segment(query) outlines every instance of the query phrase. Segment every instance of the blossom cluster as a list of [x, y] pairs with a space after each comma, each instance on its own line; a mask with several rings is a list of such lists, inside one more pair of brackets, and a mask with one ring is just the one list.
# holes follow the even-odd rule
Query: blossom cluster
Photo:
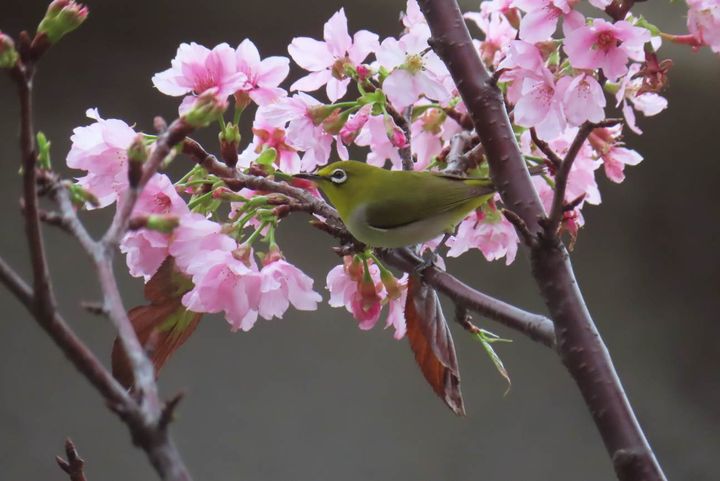
[[[225, 43], [209, 48], [195, 43], [181, 44], [169, 68], [153, 76], [152, 82], [161, 93], [182, 98], [177, 109], [185, 116], [211, 95], [220, 111], [233, 106], [232, 122], [216, 111], [223, 153], [230, 144], [234, 153], [222, 156], [228, 165], [243, 171], [277, 176], [313, 171], [336, 157], [347, 160], [349, 147], [361, 147], [367, 163], [398, 170], [411, 159], [414, 170], [441, 171], [446, 166], [449, 144], [457, 134], [471, 129], [467, 109], [446, 67], [430, 46], [431, 32], [415, 0], [408, 0], [399, 36], [383, 38], [365, 29], [350, 33], [344, 9], [335, 12], [325, 24], [322, 39], [295, 37], [288, 46], [288, 56], [262, 57], [251, 40], [245, 39], [235, 48]], [[464, 17], [482, 35], [473, 45], [502, 90], [528, 167], [543, 168], [532, 180], [547, 211], [553, 202], [556, 168], [539, 144], [545, 144], [562, 159], [581, 125], [603, 121], [613, 111], [621, 112], [629, 131], [642, 134], [637, 116], [652, 117], [668, 107], [661, 93], [667, 81], [667, 65], [657, 58], [663, 39], [673, 41], [686, 37], [667, 35], [643, 18], [631, 15], [617, 21], [603, 15], [611, 0], [588, 0], [591, 17], [580, 13], [581, 0], [488, 0]], [[283, 257], [274, 235], [285, 212], [276, 206], [270, 193], [246, 190], [232, 191], [218, 178], [198, 166], [174, 184], [165, 174], [155, 174], [143, 191], [132, 215], [146, 221], [139, 229], [129, 232], [121, 244], [131, 274], [149, 280], [169, 256], [194, 286], [181, 300], [189, 311], [224, 314], [233, 329], [249, 330], [258, 318], [281, 317], [290, 305], [303, 310], [314, 310], [321, 299], [309, 277]], [[87, 172], [77, 183], [95, 199], [95, 208], [123, 202], [128, 188], [128, 147], [139, 139], [150, 150], [156, 137], [138, 133], [122, 120], [102, 119], [96, 111], [88, 112], [95, 123], [75, 130], [67, 165]], [[405, 334], [404, 305], [406, 281], [395, 277], [370, 254], [348, 257], [327, 275], [330, 306], [345, 307], [365, 330], [376, 325], [387, 303], [387, 322], [399, 339]], [[582, 208], [602, 202], [597, 175], [601, 167], [606, 178], [616, 183], [624, 182], [626, 166], [636, 166], [643, 157], [623, 143], [623, 125], [595, 128], [580, 149], [569, 175], [565, 201], [573, 208], [565, 212], [562, 228], [574, 237], [584, 222]], [[500, 213], [500, 196], [466, 217], [447, 241], [447, 256], [456, 257], [476, 248], [487, 260], [514, 261], [520, 241], [512, 225]], [[692, 46], [706, 45], [720, 53], [720, 2], [716, 0], [688, 0], [688, 28]], [[240, 117], [253, 110], [251, 142], [238, 147]], [[307, 73], [285, 88], [281, 86], [289, 73], [291, 60]], [[489, 168], [483, 157], [466, 174], [487, 177]]]

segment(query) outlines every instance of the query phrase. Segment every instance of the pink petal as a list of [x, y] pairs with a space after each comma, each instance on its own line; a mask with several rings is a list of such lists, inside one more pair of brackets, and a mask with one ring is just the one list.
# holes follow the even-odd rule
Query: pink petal
[[335, 60], [326, 43], [307, 37], [298, 37], [293, 39], [291, 43], [288, 47], [288, 51], [295, 62], [305, 70], [314, 71], [319, 71], [328, 68], [333, 64]]
[[347, 86], [351, 80], [348, 78], [339, 80], [331, 76], [327, 82], [326, 88], [326, 92], [329, 99], [333, 103], [344, 96], [347, 91]]
[[309, 91], [315, 91], [325, 84], [333, 77], [329, 70], [322, 70], [317, 72], [313, 72], [297, 80], [290, 86], [290, 90]]
[[342, 8], [332, 16], [326, 23], [324, 27], [324, 38], [331, 54], [338, 58], [344, 57], [346, 53], [352, 45], [352, 40], [348, 32], [347, 23], [347, 19], [343, 8]]
[[354, 34], [353, 45], [348, 50], [348, 55], [351, 61], [356, 65], [358, 65], [362, 63], [368, 55], [378, 50], [380, 46], [379, 43], [379, 38], [377, 34], [364, 30], [360, 30]]
[[260, 85], [268, 87], [277, 87], [287, 76], [289, 72], [289, 58], [278, 56], [273, 56], [263, 60], [258, 67], [256, 80]]
[[545, 7], [534, 10], [526, 14], [523, 18], [520, 24], [520, 38], [527, 42], [534, 43], [549, 39], [555, 31], [560, 13], [552, 7]]

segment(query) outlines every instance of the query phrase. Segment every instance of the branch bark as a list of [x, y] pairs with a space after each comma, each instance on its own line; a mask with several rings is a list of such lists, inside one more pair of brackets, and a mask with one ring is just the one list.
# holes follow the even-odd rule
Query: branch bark
[[[159, 399], [153, 369], [126, 315], [112, 270], [112, 255], [127, 226], [129, 217], [139, 193], [173, 146], [179, 142], [192, 130], [182, 119], [178, 119], [159, 139], [153, 155], [145, 167], [138, 185], [131, 189], [103, 240], [99, 242], [93, 240], [78, 219], [67, 192], [51, 172], [38, 170], [34, 138], [32, 107], [32, 90], [35, 60], [39, 58], [29, 46], [29, 36], [22, 34], [20, 51], [25, 52], [10, 73], [17, 86], [20, 105], [20, 145], [23, 173], [23, 208], [33, 273], [33, 288], [29, 286], [4, 260], [0, 259], [0, 280], [23, 304], [75, 366], [103, 396], [110, 407], [128, 426], [134, 443], [145, 450], [152, 464], [163, 479], [175, 481], [190, 481], [190, 476], [168, 433], [167, 422], [177, 402], [164, 406]], [[133, 397], [118, 383], [84, 343], [73, 332], [59, 314], [52, 289], [40, 224], [41, 214], [38, 204], [38, 188], [39, 172], [44, 187], [49, 187], [61, 207], [61, 215], [57, 220], [73, 233], [94, 261], [99, 275], [108, 311], [131, 358], [140, 389], [137, 398]], [[73, 468], [76, 478], [82, 474]]]
[[530, 248], [532, 272], [555, 324], [558, 353], [578, 386], [605, 444], [619, 479], [623, 481], [662, 481], [665, 477], [636, 418], [604, 344], [594, 324], [574, 276], [567, 251], [556, 235], [543, 235], [541, 222], [544, 213], [524, 162], [508, 118], [502, 96], [476, 52], [457, 2], [448, 0], [419, 0], [432, 34], [431, 45], [447, 66], [471, 115], [477, 132], [486, 150], [492, 178], [504, 202], [526, 225], [530, 233], [541, 240]]

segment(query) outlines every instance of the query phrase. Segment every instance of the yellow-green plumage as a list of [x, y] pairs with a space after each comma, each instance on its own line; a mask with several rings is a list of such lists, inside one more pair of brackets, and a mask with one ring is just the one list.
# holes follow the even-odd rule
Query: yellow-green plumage
[[390, 171], [356, 161], [339, 161], [322, 168], [317, 174], [299, 176], [312, 179], [335, 207], [350, 232], [359, 240], [372, 247], [398, 247], [425, 242], [445, 232], [451, 232], [468, 213], [484, 204], [492, 197], [493, 191], [488, 180], [462, 178], [427, 172]]

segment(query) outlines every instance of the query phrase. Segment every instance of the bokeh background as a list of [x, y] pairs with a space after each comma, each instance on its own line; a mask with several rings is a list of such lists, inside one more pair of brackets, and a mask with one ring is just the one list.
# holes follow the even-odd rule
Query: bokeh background
[[[284, 320], [262, 321], [249, 333], [232, 334], [222, 318], [205, 317], [194, 336], [164, 370], [160, 385], [167, 396], [183, 388], [189, 392], [172, 430], [196, 480], [469, 480], [608, 480], [614, 477], [602, 443], [572, 381], [551, 352], [495, 325], [478, 320], [481, 324], [516, 341], [498, 348], [514, 380], [510, 394], [478, 344], [454, 326], [469, 417], [456, 418], [436, 399], [418, 371], [406, 341], [395, 342], [388, 331], [361, 332], [346, 312], [325, 306], [315, 313], [288, 312]], [[604, 204], [586, 209], [587, 222], [573, 254], [577, 276], [639, 417], [671, 480], [719, 480], [720, 427], [718, 222], [720, 58], [669, 45], [662, 54], [674, 58], [669, 111], [641, 123], [647, 133], [626, 140], [646, 157], [642, 165], [628, 168], [626, 184], [617, 186], [600, 177]], [[372, 0], [295, 2], [289, 1], [154, 0], [145, 2], [91, 1], [90, 21], [48, 54], [37, 77], [37, 126], [52, 139], [55, 165], [62, 165], [73, 127], [89, 123], [84, 109], [97, 106], [104, 116], [122, 118], [149, 132], [154, 114], [173, 118], [177, 101], [153, 91], [151, 75], [168, 67], [179, 42], [194, 41], [210, 46], [252, 37], [263, 55], [284, 55], [293, 36], [321, 36], [323, 22], [342, 5], [346, 8], [352, 31], [366, 27], [384, 36], [397, 34], [401, 3]], [[156, 478], [141, 452], [130, 446], [128, 433], [21, 307], [4, 289], [0, 293], [0, 480], [64, 480], [54, 461], [66, 436], [73, 437], [86, 460], [89, 479], [118, 480]], [[107, 361], [114, 332], [108, 322], [81, 311], [78, 301], [98, 299], [97, 283], [86, 258], [73, 241], [49, 228], [47, 234], [51, 266], [65, 316], [101, 357]], [[17, 102], [9, 79], [0, 77], [0, 202], [1, 216], [0, 255], [28, 274], [27, 252], [18, 211]], [[511, 267], [487, 262], [476, 251], [448, 264], [452, 272], [476, 287], [531, 310], [545, 312], [523, 254]], [[322, 292], [326, 273], [336, 262], [330, 238], [306, 226], [306, 219], [300, 215], [283, 223], [279, 236], [286, 255], [315, 278]], [[48, 3], [43, 0], [1, 0], [0, 29], [13, 34], [36, 25]], [[639, 8], [669, 32], [684, 33], [683, 3], [656, 0]], [[142, 283], [125, 275], [118, 259], [122, 288], [128, 307], [142, 302]], [[108, 222], [109, 211], [85, 216], [96, 233]]]

